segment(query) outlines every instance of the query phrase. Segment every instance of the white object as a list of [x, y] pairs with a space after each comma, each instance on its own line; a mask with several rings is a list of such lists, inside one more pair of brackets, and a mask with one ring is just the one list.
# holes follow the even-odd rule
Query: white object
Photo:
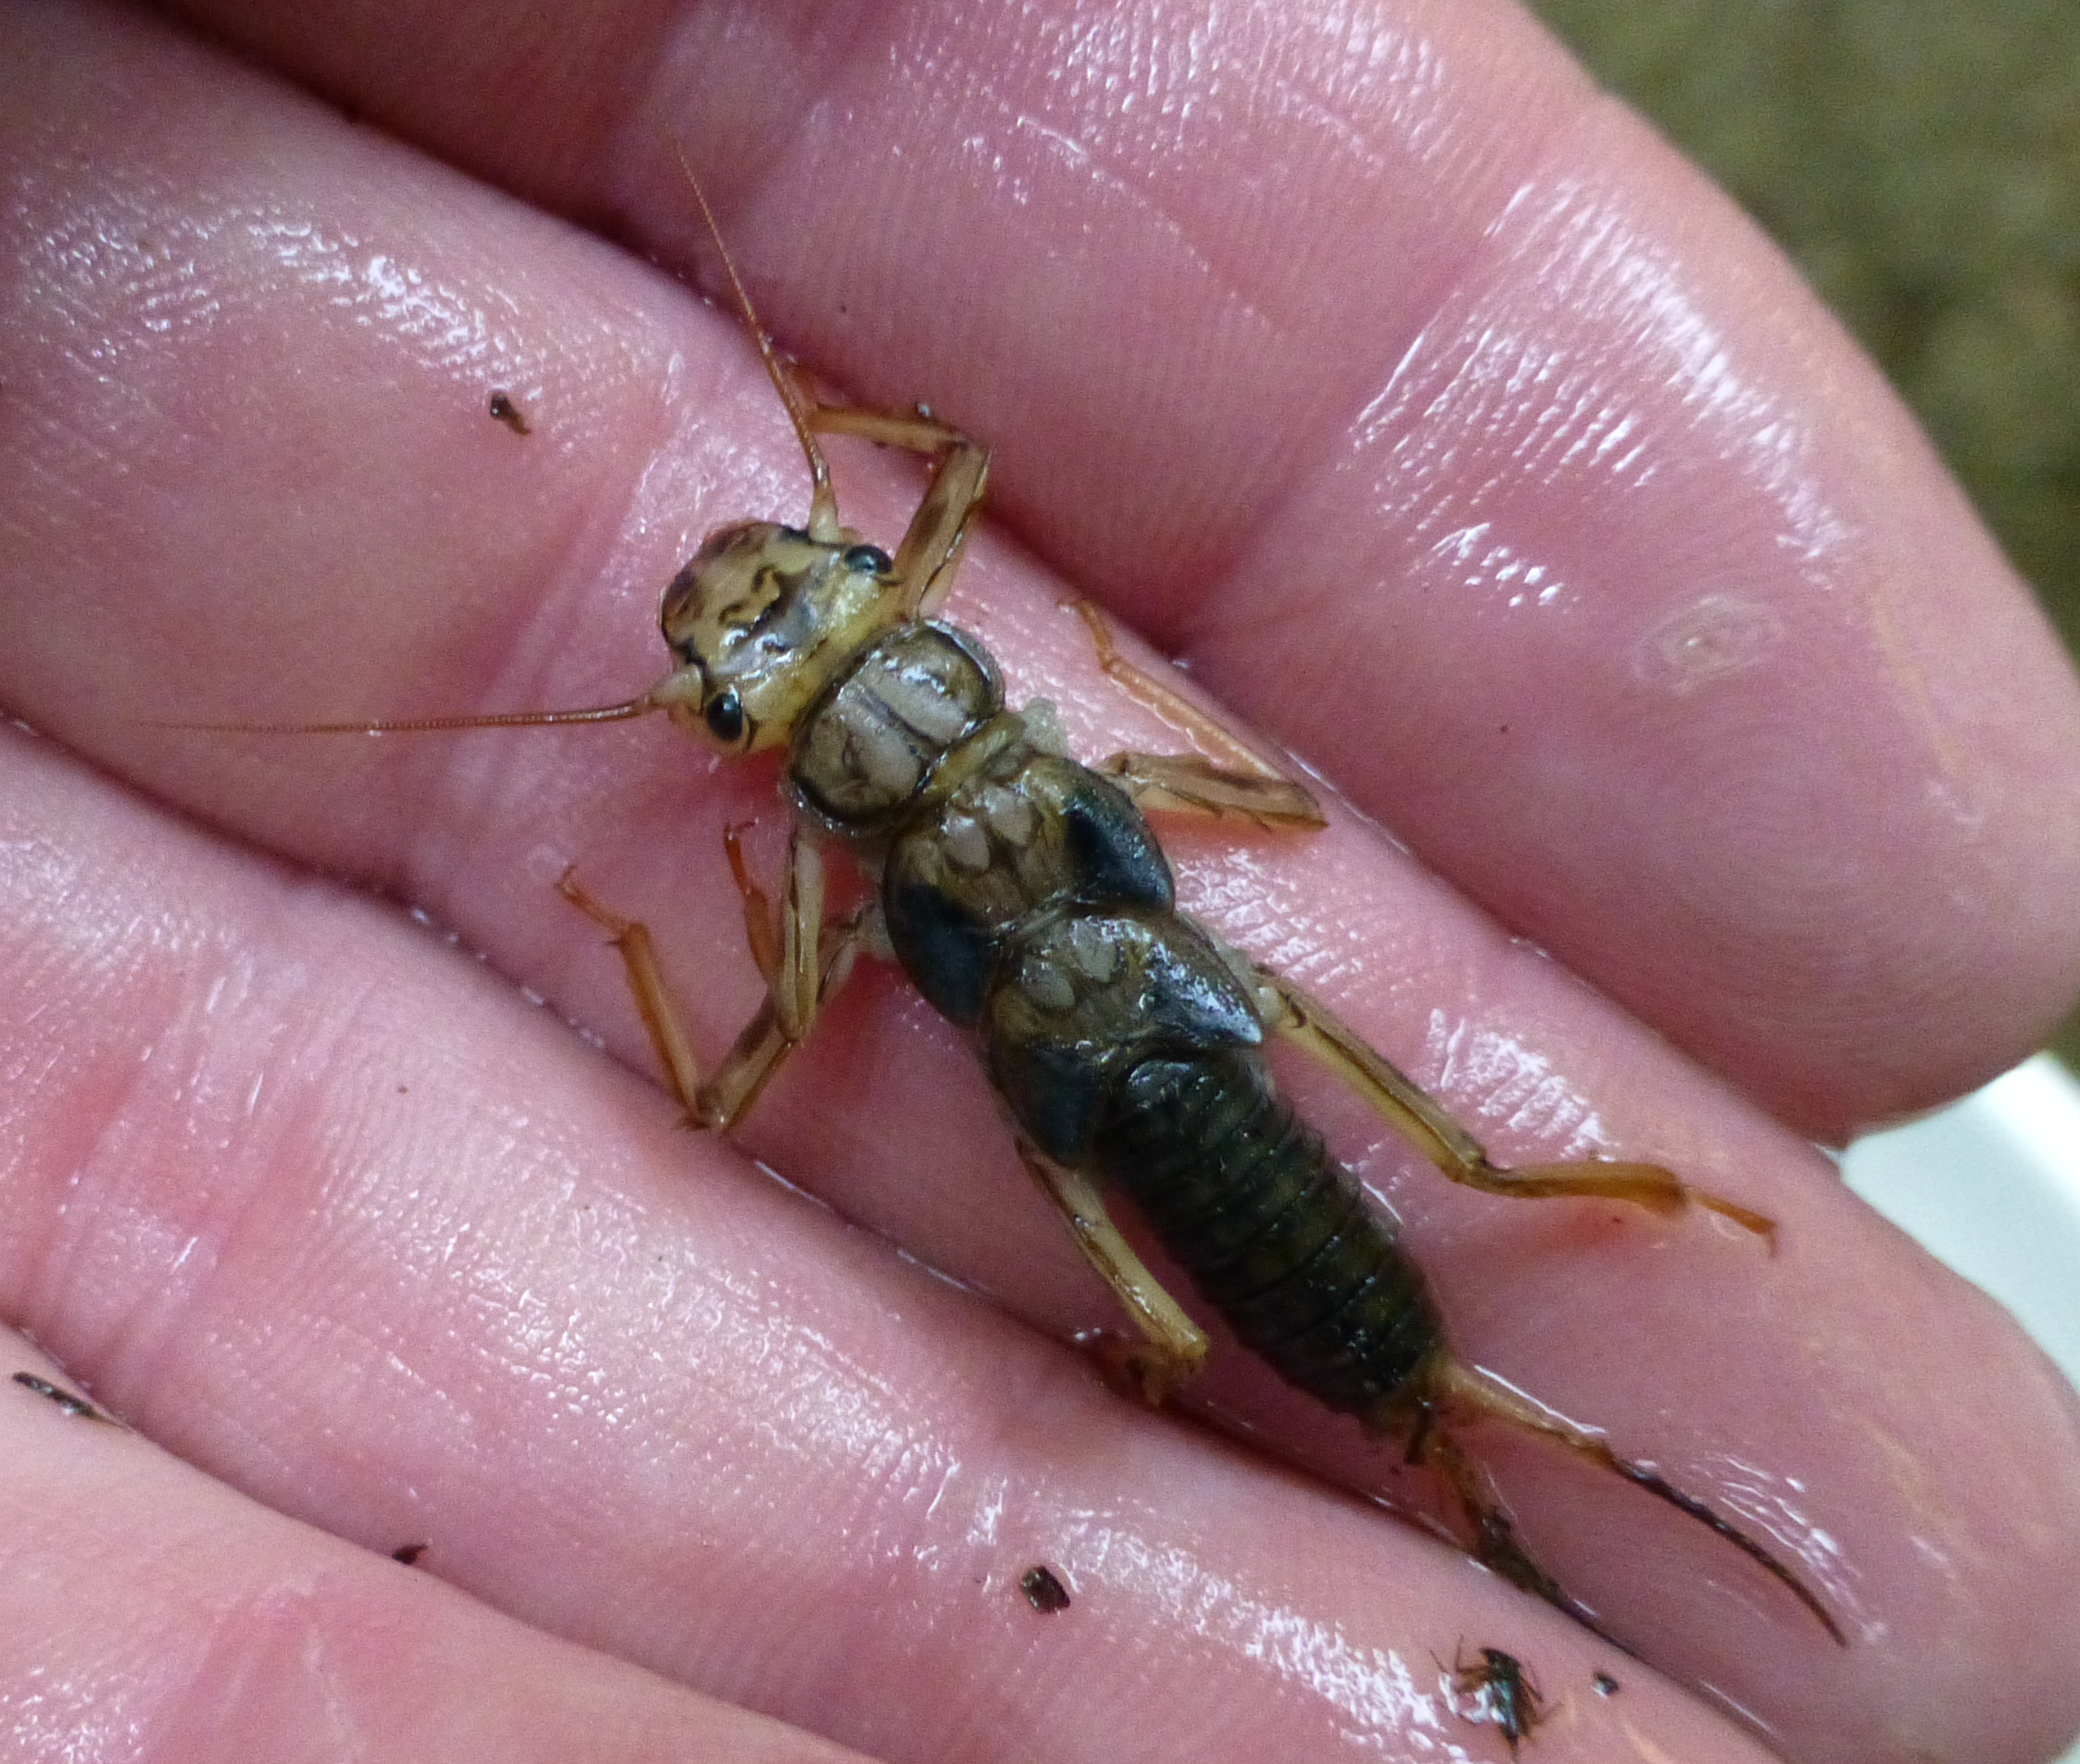
[[2038, 1055], [1948, 1109], [1906, 1127], [1868, 1136], [1851, 1145], [1842, 1162], [1850, 1187], [1951, 1268], [1998, 1300], [2045, 1348], [2073, 1383], [2080, 1386], [2080, 1083], [2050, 1055]]
[[[1868, 1136], [1851, 1145], [1841, 1162], [1851, 1188], [1945, 1263], [2000, 1302], [2047, 1350], [2069, 1379], [2080, 1387], [2080, 1083], [2050, 1055], [2038, 1055], [1954, 1105], [1909, 1126]], [[2080, 1764], [2080, 1742], [2059, 1763]]]

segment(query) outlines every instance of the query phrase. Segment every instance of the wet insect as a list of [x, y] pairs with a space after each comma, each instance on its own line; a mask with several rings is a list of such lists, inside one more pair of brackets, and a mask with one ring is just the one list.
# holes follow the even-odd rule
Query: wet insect
[[1071, 1595], [1057, 1575], [1044, 1563], [1027, 1568], [1020, 1576], [1019, 1585], [1030, 1607], [1037, 1612], [1053, 1615], [1070, 1607]]
[[1515, 1656], [1499, 1648], [1480, 1648], [1478, 1659], [1469, 1664], [1463, 1659], [1463, 1647], [1456, 1652], [1450, 1680], [1455, 1695], [1477, 1698], [1482, 1717], [1501, 1730], [1513, 1760], [1519, 1757], [1519, 1749], [1543, 1718], [1543, 1697], [1527, 1669]]
[[[1459, 1441], [1469, 1424], [1496, 1420], [1539, 1435], [1655, 1495], [1746, 1553], [1842, 1641], [1835, 1621], [1798, 1576], [1729, 1519], [1454, 1354], [1426, 1280], [1361, 1187], [1274, 1088], [1264, 1057], [1268, 1037], [1282, 1036], [1347, 1082], [1448, 1179], [1505, 1197], [1597, 1197], [1671, 1215], [1697, 1205], [1766, 1237], [1770, 1222], [1651, 1164], [1600, 1161], [1504, 1170], [1441, 1108], [1301, 988], [1227, 946], [1177, 910], [1171, 871], [1143, 811], [1241, 818], [1267, 829], [1323, 826], [1314, 797], [1117, 650], [1095, 609], [1081, 607], [1108, 675], [1215, 756], [1120, 752], [1092, 767], [1069, 756], [1051, 704], [1008, 708], [998, 664], [974, 635], [939, 619], [988, 476], [987, 448], [932, 416], [837, 406], [813, 395], [765, 337], [698, 186], [694, 188], [738, 302], [807, 461], [812, 493], [805, 525], [747, 519], [713, 529], [665, 590], [659, 620], [673, 666], [639, 697], [589, 709], [317, 726], [366, 732], [609, 722], [660, 712], [726, 756], [782, 748], [792, 822], [778, 906], [753, 878], [734, 828], [725, 837], [765, 999], [719, 1065], [704, 1075], [659, 973], [647, 928], [607, 909], [566, 873], [559, 887], [617, 946], [655, 1052], [694, 1125], [726, 1134], [812, 1030], [862, 952], [892, 955], [935, 1008], [968, 1031], [1011, 1118], [1019, 1156], [1139, 1332], [1117, 1367], [1152, 1402], [1189, 1381], [1205, 1361], [1209, 1338], [1146, 1268], [1108, 1214], [1107, 1190], [1124, 1193], [1205, 1303], [1288, 1381], [1390, 1440], [1440, 1481], [1478, 1561], [1594, 1628], [1594, 1618], [1527, 1553], [1490, 1477]], [[928, 487], [892, 554], [842, 524], [819, 435], [850, 434], [933, 460]], [[847, 851], [879, 887], [857, 911], [826, 915], [823, 849]]]

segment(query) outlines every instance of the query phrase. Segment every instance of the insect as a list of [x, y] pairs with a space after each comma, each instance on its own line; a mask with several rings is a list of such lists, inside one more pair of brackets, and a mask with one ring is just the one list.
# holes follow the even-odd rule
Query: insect
[[1452, 1689], [1458, 1696], [1477, 1696], [1486, 1718], [1500, 1729], [1514, 1761], [1519, 1756], [1519, 1748], [1543, 1718], [1543, 1697], [1527, 1669], [1514, 1656], [1499, 1648], [1482, 1647], [1478, 1660], [1469, 1664], [1463, 1659], [1463, 1647], [1456, 1650], [1451, 1675]]
[[[1496, 1420], [1537, 1435], [1649, 1492], [1716, 1532], [1786, 1586], [1839, 1643], [1839, 1625], [1798, 1576], [1721, 1514], [1455, 1355], [1426, 1280], [1360, 1186], [1276, 1091], [1264, 1060], [1267, 1038], [1282, 1036], [1340, 1075], [1448, 1179], [1503, 1197], [1599, 1197], [1670, 1215], [1699, 1205], [1766, 1237], [1770, 1222], [1651, 1164], [1600, 1161], [1505, 1170], [1435, 1102], [1296, 985], [1223, 945], [1178, 910], [1171, 871], [1143, 811], [1238, 817], [1270, 829], [1324, 825], [1313, 796], [1117, 651], [1095, 609], [1081, 608], [1108, 675], [1221, 758], [1122, 752], [1093, 767], [1069, 756], [1051, 704], [1008, 708], [998, 665], [974, 635], [940, 619], [988, 477], [988, 449], [932, 417], [831, 404], [813, 394], [765, 337], [698, 183], [693, 186], [741, 311], [803, 452], [812, 485], [806, 524], [743, 520], [713, 529], [665, 590], [659, 618], [671, 671], [635, 699], [587, 709], [301, 727], [355, 732], [597, 723], [661, 713], [726, 756], [782, 748], [792, 821], [778, 904], [751, 875], [735, 828], [725, 837], [765, 999], [721, 1063], [704, 1075], [661, 976], [646, 927], [609, 911], [566, 872], [559, 888], [613, 940], [659, 1061], [694, 1125], [726, 1134], [813, 1029], [862, 952], [892, 955], [934, 1008], [971, 1033], [1028, 1170], [1130, 1316], [1139, 1338], [1114, 1355], [1115, 1369], [1153, 1402], [1189, 1381], [1206, 1360], [1209, 1338], [1152, 1274], [1108, 1213], [1108, 1190], [1125, 1194], [1205, 1303], [1288, 1381], [1391, 1440], [1443, 1484], [1479, 1562], [1594, 1628], [1594, 1617], [1531, 1558], [1489, 1476], [1459, 1441], [1467, 1424]], [[929, 483], [892, 554], [843, 525], [819, 435], [853, 435], [932, 459]], [[848, 852], [879, 886], [866, 906], [827, 916], [823, 849]]]
[[1072, 1603], [1070, 1594], [1057, 1575], [1044, 1563], [1028, 1568], [1020, 1577], [1020, 1587], [1028, 1603], [1035, 1612], [1047, 1616], [1067, 1609]]

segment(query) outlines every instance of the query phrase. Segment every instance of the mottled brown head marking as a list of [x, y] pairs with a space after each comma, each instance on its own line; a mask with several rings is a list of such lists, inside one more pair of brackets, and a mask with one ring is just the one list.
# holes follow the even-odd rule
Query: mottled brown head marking
[[660, 611], [660, 629], [676, 660], [685, 702], [668, 707], [676, 721], [726, 752], [747, 752], [782, 742], [830, 680], [833, 670], [867, 639], [883, 619], [887, 555], [845, 531], [832, 542], [780, 523], [750, 521], [712, 531], [667, 590]]

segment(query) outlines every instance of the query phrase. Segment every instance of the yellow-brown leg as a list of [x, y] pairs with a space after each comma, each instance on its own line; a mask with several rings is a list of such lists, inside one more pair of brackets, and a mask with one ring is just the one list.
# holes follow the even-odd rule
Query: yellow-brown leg
[[1508, 1169], [1492, 1164], [1477, 1140], [1417, 1086], [1311, 996], [1282, 977], [1259, 967], [1256, 971], [1276, 999], [1267, 1021], [1353, 1085], [1394, 1128], [1449, 1180], [1489, 1193], [1519, 1198], [1579, 1197], [1618, 1200], [1663, 1214], [1676, 1214], [1691, 1203], [1712, 1211], [1774, 1242], [1774, 1223], [1765, 1215], [1681, 1181], [1672, 1171], [1652, 1163], [1597, 1159]]
[[750, 878], [733, 829], [725, 836], [734, 874], [743, 898], [747, 940], [767, 986], [767, 996], [710, 1078], [703, 1081], [679, 1013], [659, 968], [648, 927], [615, 914], [588, 895], [568, 870], [557, 884], [562, 894], [605, 930], [622, 958], [630, 989], [654, 1050], [693, 1127], [726, 1133], [749, 1108], [787, 1057], [807, 1036], [822, 1008], [846, 981], [861, 940], [856, 920], [831, 928], [823, 924], [823, 871], [814, 847], [797, 831], [791, 836], [787, 885], [777, 928], [764, 893]]
[[818, 542], [852, 542], [841, 524], [826, 461], [816, 439], [817, 432], [850, 434], [928, 455], [945, 456], [893, 560], [892, 576], [900, 587], [899, 620], [928, 616], [950, 586], [967, 524], [981, 497], [989, 460], [988, 451], [965, 435], [923, 413], [901, 416], [824, 404], [794, 364], [779, 355], [764, 331], [692, 165], [681, 148], [679, 161], [717, 249], [743, 320], [800, 440], [812, 478], [812, 496], [807, 530]]
[[1267, 827], [1312, 831], [1327, 823], [1313, 794], [1278, 770], [1217, 718], [1197, 707], [1166, 683], [1121, 656], [1105, 616], [1089, 601], [1069, 602], [1088, 628], [1101, 668], [1130, 697], [1192, 740], [1202, 752], [1164, 756], [1126, 750], [1108, 757], [1096, 769], [1116, 777], [1144, 809], [1219, 816], [1241, 815]]
[[819, 432], [847, 434], [923, 454], [943, 456], [893, 557], [892, 574], [902, 589], [897, 616], [905, 620], [931, 617], [951, 588], [967, 528], [982, 500], [989, 461], [989, 451], [959, 431], [923, 415], [881, 412], [847, 406], [817, 404], [808, 412], [809, 426]]
[[1156, 1406], [1201, 1370], [1209, 1350], [1209, 1338], [1152, 1275], [1113, 1222], [1092, 1179], [1052, 1162], [1021, 1138], [1019, 1154], [1041, 1189], [1064, 1218], [1086, 1257], [1119, 1298], [1144, 1339], [1115, 1356], [1108, 1369], [1122, 1374], [1136, 1394]]

